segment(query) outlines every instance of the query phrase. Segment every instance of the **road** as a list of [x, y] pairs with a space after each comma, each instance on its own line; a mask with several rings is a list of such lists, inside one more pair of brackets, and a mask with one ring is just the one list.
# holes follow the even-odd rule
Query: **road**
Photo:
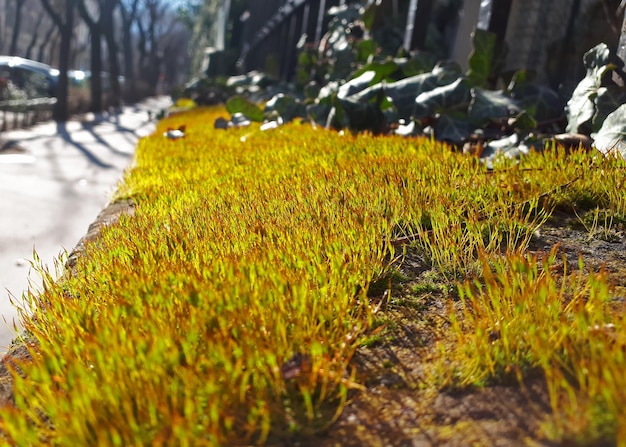
[[43, 123], [28, 129], [0, 133], [0, 172], [0, 312], [4, 321], [0, 321], [0, 353], [4, 353], [15, 333], [13, 326], [17, 313], [10, 301], [11, 296], [19, 300], [28, 289], [37, 290], [40, 286], [39, 277], [32, 265], [34, 250], [51, 272], [55, 272], [54, 261], [66, 251], [70, 252], [111, 197], [125, 170], [130, 166], [138, 139], [153, 132], [155, 123], [149, 118], [170, 104], [168, 97], [150, 99], [136, 105], [124, 107], [121, 113], [113, 115], [89, 116], [63, 124], [51, 122]]

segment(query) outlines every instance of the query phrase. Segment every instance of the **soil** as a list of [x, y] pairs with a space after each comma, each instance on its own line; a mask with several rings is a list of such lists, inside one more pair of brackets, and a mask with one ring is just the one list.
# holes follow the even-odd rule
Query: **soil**
[[[351, 446], [549, 446], [562, 445], [550, 441], [542, 433], [542, 425], [551, 411], [545, 387], [540, 376], [528, 378], [522, 387], [518, 382], [461, 391], [436, 391], [425, 385], [427, 380], [425, 367], [433, 357], [438, 335], [446, 329], [446, 303], [452, 298], [441, 291], [431, 291], [423, 295], [419, 302], [405, 300], [403, 296], [415, 285], [433, 273], [415, 249], [407, 246], [403, 262], [399, 268], [402, 279], [394, 288], [394, 298], [385, 303], [380, 315], [385, 320], [379, 341], [358, 350], [352, 363], [365, 390], [354, 394], [350, 403], [335, 423], [325, 431], [312, 437], [293, 439], [277, 445], [310, 447]], [[626, 236], [619, 226], [604, 240], [589, 235], [575, 216], [557, 212], [554, 217], [536, 233], [530, 248], [531, 252], [548, 253], [555, 244], [559, 244], [561, 253], [565, 254], [571, 267], [578, 266], [578, 256], [583, 257], [586, 269], [595, 270], [605, 268], [614, 287], [616, 301], [626, 304]], [[73, 269], [86, 241], [96, 239], [102, 226], [116, 222], [122, 213], [131, 213], [135, 210], [131, 201], [121, 201], [105, 208], [71, 255], [67, 267]], [[0, 405], [12, 402], [11, 379], [7, 367], [15, 360], [29, 355], [24, 344], [13, 346], [0, 364]]]
[[[395, 292], [397, 297], [385, 309], [387, 320], [392, 323], [382, 342], [374, 346], [360, 348], [353, 361], [367, 390], [357, 394], [335, 423], [326, 432], [299, 444], [306, 447], [355, 446], [548, 446], [565, 445], [548, 439], [544, 427], [551, 410], [546, 388], [540, 374], [526, 379], [522, 386], [516, 379], [512, 383], [465, 390], [437, 392], [427, 389], [425, 367], [435, 354], [436, 333], [446, 329], [445, 303], [454, 297], [429, 292], [418, 306], [408, 304], [402, 297], [403, 293], [432, 273], [413, 248], [407, 247], [407, 253], [400, 269], [403, 280]], [[617, 305], [626, 307], [626, 232], [618, 224], [612, 231], [591, 236], [576, 217], [557, 211], [533, 238], [529, 251], [536, 254], [548, 253], [558, 243], [560, 255], [565, 255], [569, 269], [577, 269], [579, 257], [583, 259], [585, 269], [589, 271], [604, 269], [613, 288], [613, 299]]]

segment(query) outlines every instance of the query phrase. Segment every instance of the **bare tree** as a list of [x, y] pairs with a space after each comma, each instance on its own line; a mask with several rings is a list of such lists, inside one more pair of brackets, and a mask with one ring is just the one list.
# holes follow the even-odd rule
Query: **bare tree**
[[91, 15], [87, 9], [85, 0], [79, 0], [77, 4], [79, 13], [85, 22], [90, 32], [90, 67], [91, 71], [90, 86], [90, 93], [91, 97], [90, 110], [94, 112], [99, 112], [103, 110], [102, 97], [103, 92], [102, 85], [102, 46], [101, 48], [102, 28], [101, 19], [96, 20]]
[[57, 31], [56, 26], [53, 22], [50, 27], [46, 33], [42, 42], [38, 49], [38, 53], [37, 60], [43, 62], [44, 62], [44, 58], [46, 54], [46, 50], [49, 45], [52, 45], [54, 32]]
[[67, 121], [69, 115], [68, 106], [68, 71], [70, 67], [71, 47], [71, 43], [74, 26], [74, 14], [77, 0], [64, 0], [58, 10], [55, 9], [49, 0], [41, 0], [42, 4], [44, 8], [55, 24], [59, 31], [61, 38], [61, 42], [59, 54], [59, 80], [56, 93], [57, 100], [53, 114], [53, 118], [58, 122], [63, 122]]
[[31, 36], [31, 39], [25, 53], [25, 58], [32, 59], [32, 53], [37, 42], [39, 38], [39, 33], [41, 25], [45, 16], [43, 14], [39, 14]]
[[139, 54], [139, 57], [137, 65], [139, 70], [140, 75], [142, 78], [143, 68], [147, 65], [148, 49], [148, 45], [147, 32], [144, 25], [142, 20], [137, 21], [138, 37], [138, 41], [137, 46]]
[[18, 49], [18, 40], [20, 35], [22, 18], [22, 9], [27, 0], [15, 0], [15, 10], [14, 21], [11, 40], [9, 51], [9, 55], [17, 55]]
[[107, 44], [110, 76], [110, 105], [116, 108], [120, 106], [121, 94], [121, 90], [119, 81], [120, 69], [119, 67], [118, 48], [115, 36], [114, 13], [115, 8], [118, 4], [118, 0], [104, 0], [104, 4], [101, 13], [104, 37]]
[[177, 84], [182, 80], [182, 76], [189, 76], [190, 56], [189, 48], [192, 30], [185, 21], [184, 15], [180, 13], [180, 9], [176, 11], [172, 10], [167, 1], [150, 0], [146, 5], [148, 9], [148, 20], [145, 36], [149, 48], [146, 61], [149, 67], [145, 71], [149, 85], [155, 87], [159, 84], [168, 85]]
[[188, 49], [188, 45], [190, 40], [190, 31], [182, 21], [174, 20], [168, 30], [168, 32], [161, 39], [163, 68], [163, 74], [164, 82], [169, 85], [175, 85], [180, 83], [183, 76], [188, 75], [187, 71], [181, 72], [181, 67], [188, 67], [190, 63], [190, 58]]
[[[103, 89], [102, 74], [103, 70], [102, 39], [104, 38], [107, 44], [110, 76], [110, 103], [115, 107], [119, 106], [120, 90], [118, 78], [119, 72], [118, 53], [114, 33], [114, 27], [113, 14], [119, 0], [101, 0], [89, 3], [85, 0], [78, 0], [78, 9], [90, 32], [90, 46], [91, 82], [91, 111], [98, 112], [103, 111]], [[88, 5], [93, 5], [97, 7], [97, 11], [93, 12], [88, 11]]]
[[139, 40], [139, 54], [140, 52], [139, 67], [142, 80], [146, 82], [150, 90], [149, 94], [156, 94], [157, 90], [157, 86], [161, 75], [162, 53], [159, 47], [159, 40], [162, 23], [167, 7], [165, 3], [160, 0], [145, 0], [143, 11], [138, 20]]
[[124, 72], [127, 82], [130, 82], [132, 88], [134, 88], [135, 72], [134, 68], [133, 45], [133, 37], [131, 32], [132, 24], [136, 21], [137, 9], [139, 4], [139, 0], [131, 0], [129, 4], [125, 4], [125, 2], [120, 2], [120, 12], [122, 20], [123, 44], [122, 42], [123, 50]]

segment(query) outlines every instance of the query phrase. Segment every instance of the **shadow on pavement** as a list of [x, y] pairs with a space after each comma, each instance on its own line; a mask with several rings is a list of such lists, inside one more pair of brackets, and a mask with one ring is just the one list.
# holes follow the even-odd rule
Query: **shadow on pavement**
[[66, 142], [76, 147], [79, 151], [83, 153], [88, 160], [99, 167], [106, 169], [113, 168], [113, 166], [102, 161], [97, 157], [93, 154], [82, 144], [73, 140], [71, 135], [68, 131], [65, 122], [57, 122], [56, 125], [57, 130], [57, 134]]

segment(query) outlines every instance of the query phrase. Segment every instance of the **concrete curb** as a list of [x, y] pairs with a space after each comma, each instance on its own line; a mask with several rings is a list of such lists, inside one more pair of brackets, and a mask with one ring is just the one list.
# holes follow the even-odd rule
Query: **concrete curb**
[[[135, 205], [133, 201], [129, 199], [122, 199], [122, 200], [111, 202], [101, 211], [94, 222], [89, 226], [87, 234], [81, 238], [70, 254], [64, 268], [68, 274], [72, 275], [76, 273], [75, 269], [79, 258], [84, 255], [87, 244], [96, 240], [100, 237], [103, 228], [118, 223], [121, 215], [133, 215], [135, 210]], [[19, 372], [19, 363], [31, 360], [30, 350], [36, 347], [36, 343], [29, 340], [27, 335], [24, 334], [23, 338], [17, 341], [13, 341], [8, 351], [0, 361], [0, 407], [8, 405], [14, 405], [13, 380], [11, 371], [15, 370]]]

